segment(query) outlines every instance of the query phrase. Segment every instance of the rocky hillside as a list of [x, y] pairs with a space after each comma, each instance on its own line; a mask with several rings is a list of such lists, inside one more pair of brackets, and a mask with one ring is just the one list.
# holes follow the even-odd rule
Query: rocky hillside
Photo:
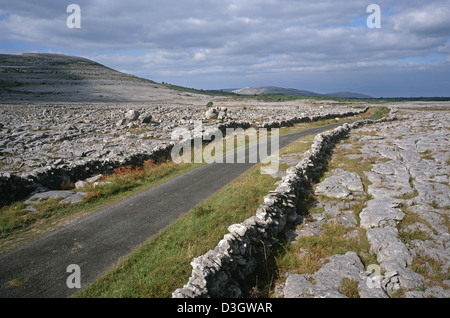
[[0, 93], [2, 102], [39, 101], [85, 101], [94, 102], [153, 101], [172, 96], [177, 96], [178, 92], [169, 89], [156, 83], [117, 71], [85, 58], [54, 54], [27, 53], [29, 54], [13, 55], [0, 54]]

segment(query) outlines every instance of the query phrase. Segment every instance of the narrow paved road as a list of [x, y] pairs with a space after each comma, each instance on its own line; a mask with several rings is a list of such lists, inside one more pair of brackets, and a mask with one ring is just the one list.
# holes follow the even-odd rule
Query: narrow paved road
[[[220, 164], [207, 164], [139, 194], [120, 203], [85, 217], [65, 227], [48, 234], [11, 251], [0, 255], [0, 297], [62, 298], [71, 296], [79, 290], [67, 288], [66, 281], [70, 274], [66, 272], [68, 265], [75, 264], [80, 265], [82, 288], [86, 287], [113, 267], [120, 258], [128, 254], [136, 247], [165, 228], [182, 215], [223, 187], [254, 165], [250, 163]], [[280, 149], [285, 146], [302, 137], [334, 128], [341, 124], [335, 124], [306, 130], [298, 133], [280, 137]], [[13, 280], [20, 281], [19, 286], [11, 287], [9, 282]]]

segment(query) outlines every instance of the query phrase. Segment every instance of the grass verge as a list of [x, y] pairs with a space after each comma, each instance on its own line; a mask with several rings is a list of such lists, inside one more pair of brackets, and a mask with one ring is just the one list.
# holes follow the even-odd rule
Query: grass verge
[[0, 208], [0, 252], [4, 252], [20, 243], [23, 243], [66, 224], [75, 219], [109, 206], [150, 188], [196, 168], [201, 164], [177, 164], [170, 162], [158, 164], [148, 162], [141, 167], [127, 167], [116, 169], [112, 175], [103, 177], [104, 186], [95, 187], [91, 185], [81, 190], [87, 194], [81, 203], [69, 205], [63, 205], [59, 203], [59, 198], [36, 203], [27, 207], [22, 201]]
[[199, 256], [214, 248], [227, 232], [228, 227], [232, 224], [239, 223], [252, 216], [269, 190], [275, 188], [274, 179], [269, 175], [261, 175], [260, 166], [256, 165], [211, 197], [180, 218], [169, 227], [157, 235], [151, 238], [136, 251], [126, 258], [115, 268], [86, 289], [77, 294], [76, 297], [103, 297], [162, 298], [171, 297], [172, 292], [186, 283], [191, 274], [190, 263], [193, 257]]

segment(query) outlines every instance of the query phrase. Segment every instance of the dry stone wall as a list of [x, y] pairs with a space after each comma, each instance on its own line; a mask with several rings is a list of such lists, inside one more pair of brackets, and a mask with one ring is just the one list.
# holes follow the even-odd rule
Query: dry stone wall
[[350, 124], [345, 124], [331, 131], [320, 134], [315, 137], [313, 144], [296, 166], [290, 167], [276, 189], [265, 196], [264, 201], [257, 210], [255, 215], [241, 223], [232, 225], [228, 229], [229, 231], [214, 249], [192, 260], [192, 274], [187, 284], [173, 292], [173, 298], [233, 298], [243, 296], [242, 287], [246, 280], [255, 270], [259, 263], [264, 262], [266, 256], [274, 245], [285, 235], [285, 231], [290, 225], [294, 225], [297, 219], [297, 208], [301, 199], [301, 193], [310, 188], [310, 181], [317, 179], [330, 156], [330, 152], [336, 143], [346, 137], [350, 130], [372, 123], [396, 120], [395, 113], [391, 112], [391, 116], [377, 121], [371, 120], [363, 120]]
[[[0, 172], [0, 206], [23, 198], [32, 193], [40, 192], [48, 190], [59, 190], [63, 182], [67, 181], [76, 182], [100, 174], [111, 172], [116, 168], [129, 165], [139, 165], [148, 160], [158, 161], [168, 159], [175, 142], [167, 142], [158, 145], [149, 151], [144, 153], [134, 153], [118, 160], [107, 158], [84, 158], [83, 160], [68, 162], [61, 160], [61, 164], [55, 164], [37, 168], [33, 171], [24, 173], [4, 172]], [[275, 128], [291, 126], [297, 123], [316, 121], [333, 118], [340, 118], [357, 115], [366, 112], [368, 108], [357, 110], [352, 110], [344, 112], [331, 112], [322, 115], [312, 116], [294, 117], [288, 120], [274, 121], [262, 123], [256, 128]], [[249, 128], [252, 124], [247, 121], [228, 121], [228, 122], [220, 124], [215, 127], [209, 127], [201, 136], [202, 140], [209, 140], [208, 135], [214, 132], [214, 130], [220, 130], [224, 136], [227, 128]]]

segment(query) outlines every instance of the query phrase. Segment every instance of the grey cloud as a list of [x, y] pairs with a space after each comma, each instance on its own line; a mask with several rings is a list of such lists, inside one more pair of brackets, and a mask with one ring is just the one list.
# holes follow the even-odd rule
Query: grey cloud
[[[0, 12], [11, 14], [0, 21], [0, 42], [15, 41], [56, 48], [62, 51], [77, 52], [112, 67], [157, 80], [195, 81], [210, 85], [213, 79], [217, 84], [234, 81], [256, 81], [263, 78], [281, 82], [287, 77], [300, 83], [305, 74], [332, 78], [331, 73], [344, 72], [372, 72], [376, 69], [405, 71], [401, 60], [434, 53], [449, 54], [450, 15], [447, 0], [424, 1], [414, 0], [406, 1], [386, 0], [372, 1], [380, 4], [382, 11], [382, 29], [372, 31], [363, 25], [355, 25], [355, 21], [364, 22], [368, 14], [365, 9], [370, 2], [364, 0], [348, 1], [324, 0], [320, 1], [280, 0], [223, 0], [155, 1], [119, 0], [101, 1], [73, 0], [82, 8], [82, 29], [70, 30], [65, 25], [67, 3], [47, 0], [0, 1]], [[422, 66], [433, 72], [429, 65]], [[419, 67], [412, 63], [408, 68]], [[188, 79], [200, 75], [200, 79]]]

